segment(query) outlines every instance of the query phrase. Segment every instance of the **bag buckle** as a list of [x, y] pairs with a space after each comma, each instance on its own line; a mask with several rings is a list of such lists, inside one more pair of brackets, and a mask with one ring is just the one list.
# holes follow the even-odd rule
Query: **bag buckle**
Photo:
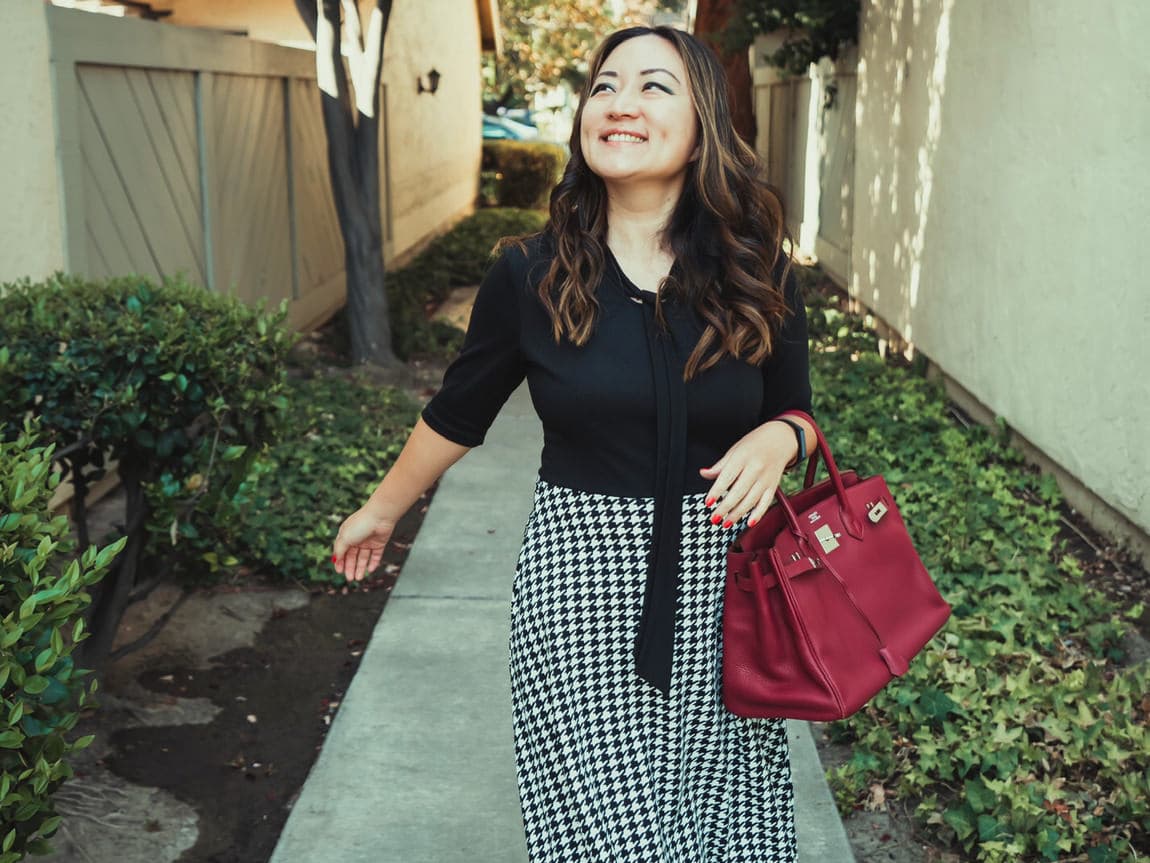
[[877, 524], [888, 511], [887, 506], [880, 500], [869, 506], [868, 517], [871, 522]]
[[828, 553], [838, 548], [840, 543], [837, 540], [837, 536], [830, 525], [823, 525], [814, 532], [815, 537], [821, 545], [824, 552]]

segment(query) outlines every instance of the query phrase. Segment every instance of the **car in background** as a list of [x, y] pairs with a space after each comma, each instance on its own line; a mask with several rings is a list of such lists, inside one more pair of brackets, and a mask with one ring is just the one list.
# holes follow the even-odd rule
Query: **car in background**
[[540, 134], [538, 128], [506, 117], [483, 114], [482, 138], [486, 140], [515, 140], [526, 141], [538, 139]]

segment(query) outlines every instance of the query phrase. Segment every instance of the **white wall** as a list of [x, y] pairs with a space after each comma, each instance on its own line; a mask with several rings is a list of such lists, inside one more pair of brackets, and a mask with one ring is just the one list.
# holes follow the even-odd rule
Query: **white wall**
[[999, 0], [868, 0], [864, 7], [856, 108], [855, 199], [850, 291], [892, 324], [973, 395], [1142, 530], [1150, 530], [1150, 245], [1144, 237], [1150, 224], [1150, 4], [1110, 0], [1099, 2], [1004, 3]]
[[64, 266], [59, 187], [55, 157], [56, 146], [47, 25], [43, 0], [8, 0], [0, 5], [0, 30], [4, 35], [4, 50], [0, 52], [0, 96], [0, 182], [0, 282], [27, 276], [37, 281]]

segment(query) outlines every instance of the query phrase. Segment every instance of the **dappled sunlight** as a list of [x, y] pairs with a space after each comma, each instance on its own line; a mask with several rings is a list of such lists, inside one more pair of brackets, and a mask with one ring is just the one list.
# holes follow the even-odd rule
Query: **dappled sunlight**
[[[926, 226], [934, 180], [933, 159], [941, 136], [942, 120], [942, 100], [945, 89], [945, 82], [950, 41], [950, 16], [954, 0], [945, 0], [936, 33], [934, 60], [928, 81], [929, 103], [925, 142], [918, 148], [918, 162], [917, 185], [915, 196], [916, 229], [910, 243], [911, 263], [908, 300], [909, 308], [913, 309], [917, 305], [921, 278], [922, 258], [925, 240]], [[908, 318], [906, 334], [907, 339], [912, 339], [911, 325]]]
[[[860, 131], [856, 183], [866, 198], [866, 213], [873, 214], [873, 223], [855, 234], [855, 259], [849, 286], [850, 292], [881, 312], [912, 347], [915, 334], [913, 310], [923, 301], [926, 242], [935, 182], [935, 166], [942, 137], [943, 110], [951, 39], [951, 18], [955, 0], [899, 0], [886, 11], [868, 6], [873, 36], [860, 57], [855, 122]], [[887, 292], [880, 303], [880, 284]], [[881, 23], [872, 20], [877, 16], [885, 18]]]

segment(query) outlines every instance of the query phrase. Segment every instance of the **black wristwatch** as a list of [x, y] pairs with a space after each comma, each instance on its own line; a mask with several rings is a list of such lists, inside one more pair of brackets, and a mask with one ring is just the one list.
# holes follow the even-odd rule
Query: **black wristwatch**
[[777, 420], [787, 424], [794, 430], [798, 444], [798, 454], [793, 464], [798, 464], [806, 459], [808, 452], [806, 442], [806, 432], [802, 425], [785, 417], [776, 417]]

